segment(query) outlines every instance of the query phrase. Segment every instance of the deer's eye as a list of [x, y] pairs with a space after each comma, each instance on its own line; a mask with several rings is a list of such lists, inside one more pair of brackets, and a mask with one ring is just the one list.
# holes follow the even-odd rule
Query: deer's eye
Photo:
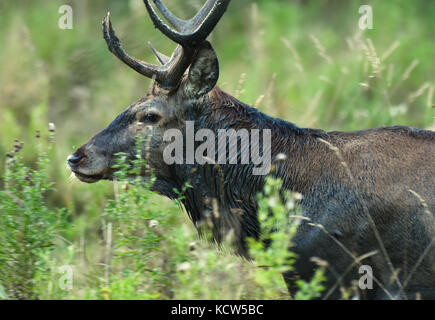
[[158, 122], [161, 118], [161, 116], [155, 113], [147, 113], [141, 118], [140, 122], [142, 122], [148, 124], [154, 124]]

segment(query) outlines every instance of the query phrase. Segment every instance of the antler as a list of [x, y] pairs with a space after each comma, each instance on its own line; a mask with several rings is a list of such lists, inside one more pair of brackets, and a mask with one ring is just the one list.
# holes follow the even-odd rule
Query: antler
[[103, 35], [110, 51], [122, 61], [133, 69], [147, 77], [155, 79], [161, 87], [171, 90], [178, 86], [183, 75], [192, 62], [198, 47], [208, 36], [216, 25], [225, 12], [230, 0], [208, 0], [196, 15], [191, 19], [186, 21], [178, 18], [159, 0], [153, 0], [158, 10], [175, 29], [171, 28], [158, 16], [149, 0], [143, 0], [146, 8], [155, 26], [159, 30], [178, 45], [171, 57], [169, 58], [158, 52], [150, 45], [153, 51], [163, 65], [159, 66], [148, 63], [134, 58], [128, 55], [122, 47], [119, 39], [115, 34], [110, 18], [110, 12], [102, 21]]

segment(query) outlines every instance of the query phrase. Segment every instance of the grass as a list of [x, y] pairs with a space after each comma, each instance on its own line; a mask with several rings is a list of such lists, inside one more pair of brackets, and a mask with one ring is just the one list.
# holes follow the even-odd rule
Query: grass
[[[139, 156], [143, 153], [137, 148], [137, 158], [129, 163], [125, 155], [120, 154], [116, 165], [115, 198], [109, 201], [101, 216], [101, 242], [99, 259], [90, 262], [80, 241], [76, 244], [63, 237], [62, 232], [76, 225], [67, 221], [67, 208], [59, 208], [55, 211], [50, 210], [45, 203], [46, 193], [55, 191], [47, 176], [47, 169], [52, 159], [41, 149], [37, 167], [34, 171], [24, 165], [19, 154], [23, 145], [17, 141], [14, 151], [8, 154], [7, 170], [3, 178], [5, 182], [4, 190], [0, 190], [0, 240], [3, 245], [0, 251], [0, 294], [2, 299], [214, 299], [286, 299], [290, 298], [280, 273], [291, 270], [296, 257], [288, 248], [297, 229], [298, 218], [288, 219], [288, 214], [295, 213], [290, 217], [298, 217], [297, 196], [289, 193], [284, 204], [280, 199], [281, 181], [268, 178], [263, 194], [258, 194], [259, 218], [262, 223], [262, 236], [257, 240], [248, 238], [253, 260], [248, 261], [230, 254], [229, 245], [224, 243], [219, 249], [207, 242], [197, 242], [196, 232], [179, 221], [180, 199], [163, 206], [150, 190], [155, 178], [145, 182], [138, 175], [147, 163]], [[295, 298], [306, 299], [318, 297], [322, 290], [323, 272], [320, 268], [311, 282], [299, 281], [300, 290], [294, 293]], [[139, 139], [138, 147], [145, 142]], [[54, 137], [51, 132], [50, 141]]]
[[[229, 247], [219, 250], [199, 239], [191, 223], [176, 204], [141, 187], [105, 182], [89, 185], [71, 180], [64, 161], [68, 155], [111, 121], [122, 110], [145, 93], [150, 82], [123, 65], [109, 53], [102, 37], [100, 21], [108, 9], [125, 48], [134, 56], [150, 62], [155, 60], [145, 44], [149, 39], [161, 52], [170, 53], [175, 46], [155, 30], [140, 1], [93, 1], [69, 2], [73, 7], [74, 27], [71, 31], [57, 28], [59, 1], [24, 1], [2, 2], [0, 6], [0, 97], [0, 166], [1, 218], [40, 224], [45, 233], [29, 235], [29, 243], [37, 244], [39, 235], [45, 240], [42, 250], [22, 251], [17, 237], [0, 228], [1, 243], [17, 251], [17, 261], [23, 262], [25, 254], [39, 263], [20, 267], [30, 273], [16, 272], [22, 289], [13, 291], [14, 284], [0, 279], [0, 297], [92, 299], [216, 298], [225, 299], [261, 298], [289, 298], [276, 269], [258, 270], [252, 262], [243, 261], [230, 253]], [[374, 14], [374, 30], [360, 31], [357, 26], [359, 1], [340, 2], [260, 1], [237, 0], [232, 2], [229, 10], [210, 38], [219, 57], [221, 72], [219, 87], [269, 114], [294, 122], [301, 127], [315, 127], [327, 130], [356, 130], [385, 125], [409, 125], [426, 128], [435, 126], [434, 91], [433, 37], [435, 8], [424, 1], [398, 1], [393, 4], [383, 1], [370, 1]], [[22, 181], [24, 187], [15, 196], [37, 206], [27, 211], [8, 194], [8, 177]], [[74, 287], [70, 291], [60, 290], [58, 266], [71, 265], [74, 272]], [[200, 2], [195, 0], [185, 3], [167, 0], [168, 5], [184, 18], [194, 13]], [[15, 138], [25, 143], [15, 155], [21, 164], [13, 175], [6, 154], [14, 149]], [[37, 173], [42, 190], [26, 181], [26, 175]], [[311, 297], [310, 285], [302, 285], [298, 298]], [[207, 285], [189, 281], [195, 274], [203, 274]], [[14, 265], [6, 258], [1, 262], [14, 274]], [[56, 124], [56, 136], [48, 131], [48, 122]], [[314, 281], [312, 285], [315, 293], [321, 281]], [[139, 253], [141, 259], [131, 258]], [[143, 269], [149, 277], [144, 280]], [[35, 138], [38, 129], [41, 137]]]

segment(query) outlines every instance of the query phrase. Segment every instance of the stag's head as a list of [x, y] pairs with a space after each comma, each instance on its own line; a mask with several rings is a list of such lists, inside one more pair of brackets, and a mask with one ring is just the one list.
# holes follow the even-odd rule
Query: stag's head
[[109, 49], [113, 54], [130, 67], [146, 77], [153, 79], [153, 83], [146, 95], [131, 105], [123, 112], [107, 127], [82, 146], [68, 158], [68, 164], [73, 173], [83, 182], [95, 182], [102, 179], [112, 179], [116, 154], [122, 152], [133, 157], [136, 152], [135, 146], [136, 138], [140, 135], [145, 135], [150, 138], [147, 142], [148, 162], [158, 178], [166, 178], [169, 174], [169, 167], [163, 159], [163, 151], [168, 142], [163, 141], [164, 132], [173, 128], [183, 129], [186, 120], [202, 112], [201, 107], [210, 105], [211, 93], [218, 79], [219, 69], [216, 55], [211, 45], [206, 39], [223, 15], [230, 0], [208, 0], [197, 14], [188, 21], [182, 20], [173, 15], [160, 0], [154, 0], [155, 5], [172, 27], [168, 26], [157, 14], [149, 0], [144, 0], [146, 8], [156, 28], [178, 45], [171, 57], [167, 57], [150, 46], [161, 65], [154, 65], [131, 57], [123, 49], [113, 29], [109, 13], [102, 22], [103, 34]]

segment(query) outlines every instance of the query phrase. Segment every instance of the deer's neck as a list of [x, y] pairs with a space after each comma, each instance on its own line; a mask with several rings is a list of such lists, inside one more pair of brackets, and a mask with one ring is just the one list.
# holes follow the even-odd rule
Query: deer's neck
[[[239, 164], [191, 164], [175, 165], [172, 169], [173, 183], [180, 191], [189, 183], [189, 188], [185, 189], [183, 202], [189, 215], [199, 230], [205, 227], [212, 229], [213, 236], [218, 242], [223, 240], [228, 234], [233, 235], [239, 253], [245, 254], [245, 237], [257, 237], [259, 230], [257, 218], [257, 208], [256, 195], [263, 190], [265, 175], [252, 175], [253, 164]], [[248, 129], [271, 130], [271, 156], [272, 168], [275, 168], [274, 175], [281, 178], [285, 183], [284, 187], [291, 190], [302, 192], [310, 186], [310, 178], [313, 174], [310, 170], [310, 165], [316, 137], [327, 134], [317, 130], [299, 128], [291, 123], [270, 117], [224, 93], [215, 89], [215, 102], [208, 112], [202, 112], [200, 118], [195, 119], [196, 130], [207, 129], [217, 133], [218, 129]], [[273, 163], [279, 153], [285, 155], [285, 160]]]
[[[215, 102], [208, 116], [209, 126], [214, 127], [214, 131], [220, 128], [247, 129], [271, 130], [271, 156], [272, 166], [276, 170], [272, 173], [277, 177], [282, 178], [285, 188], [303, 193], [307, 191], [314, 179], [318, 176], [320, 171], [318, 157], [319, 151], [325, 149], [325, 145], [317, 139], [329, 140], [328, 134], [322, 130], [307, 128], [301, 128], [290, 122], [269, 116], [248, 105], [247, 105], [217, 88], [212, 91], [213, 97]], [[254, 182], [260, 183], [262, 188], [264, 179], [253, 176], [249, 177]], [[284, 155], [285, 160], [279, 161], [276, 160], [278, 155]]]

